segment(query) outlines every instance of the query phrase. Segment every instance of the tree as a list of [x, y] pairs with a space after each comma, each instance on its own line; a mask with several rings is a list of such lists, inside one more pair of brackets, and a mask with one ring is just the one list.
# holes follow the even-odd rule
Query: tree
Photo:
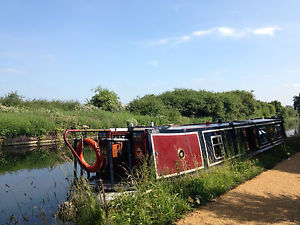
[[281, 103], [282, 102], [280, 102], [276, 100], [273, 101], [269, 103], [272, 104], [275, 108], [276, 112], [276, 116], [279, 117], [283, 115], [285, 109], [284, 108]]
[[119, 100], [119, 98], [116, 93], [100, 86], [96, 87], [98, 88], [92, 89], [95, 93], [95, 94], [91, 99], [89, 102], [91, 104], [103, 110], [108, 111], [119, 111], [122, 107], [121, 103]]
[[128, 104], [127, 109], [131, 112], [137, 113], [142, 115], [146, 115], [157, 116], [164, 115], [166, 111], [166, 107], [161, 100], [154, 95], [145, 95], [144, 97], [140, 98], [138, 98], [134, 100]]
[[300, 92], [298, 96], [294, 96], [293, 100], [294, 102], [294, 109], [298, 111], [299, 115], [300, 113]]
[[5, 97], [0, 99], [0, 101], [3, 105], [8, 106], [16, 106], [20, 105], [23, 101], [23, 97], [18, 94], [17, 91], [13, 91], [15, 92], [11, 92], [6, 95], [5, 96]]
[[169, 115], [170, 109], [173, 114], [176, 110], [182, 117], [203, 118], [211, 118], [216, 121], [220, 118], [224, 120], [246, 119], [258, 117], [269, 117], [274, 116], [278, 113], [282, 113], [280, 110], [282, 106], [280, 102], [276, 101], [269, 103], [259, 101], [254, 98], [253, 92], [243, 91], [237, 90], [219, 93], [202, 90], [197, 91], [190, 89], [174, 89], [176, 90], [166, 92], [159, 95], [147, 95], [141, 98], [138, 98], [128, 104], [127, 109], [133, 112], [145, 115], [150, 115], [154, 116], [161, 115]]
[[285, 119], [294, 118], [295, 118], [299, 117], [299, 113], [291, 106], [285, 106], [284, 109], [282, 117]]

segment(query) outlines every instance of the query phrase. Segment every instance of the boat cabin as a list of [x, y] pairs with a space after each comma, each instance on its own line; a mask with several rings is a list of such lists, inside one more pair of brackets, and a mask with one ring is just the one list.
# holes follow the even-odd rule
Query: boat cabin
[[[116, 179], [123, 177], [131, 171], [137, 168], [146, 161], [154, 163], [157, 179], [188, 173], [216, 165], [227, 159], [244, 154], [254, 155], [267, 150], [283, 143], [285, 136], [283, 124], [283, 120], [274, 118], [256, 119], [251, 120], [213, 123], [193, 124], [174, 126], [165, 126], [159, 127], [149, 126], [121, 128], [97, 129], [67, 130], [64, 135], [66, 143], [73, 153], [75, 161], [79, 163], [82, 169], [88, 171], [88, 176], [92, 173], [96, 173], [97, 177], [110, 179], [112, 187]], [[90, 165], [85, 162], [83, 155], [84, 145], [88, 145], [94, 149], [96, 156], [96, 161], [94, 165]], [[85, 134], [79, 139], [75, 139], [72, 147], [67, 136], [67, 135], [74, 132]], [[86, 138], [89, 133], [94, 133], [94, 138]]]

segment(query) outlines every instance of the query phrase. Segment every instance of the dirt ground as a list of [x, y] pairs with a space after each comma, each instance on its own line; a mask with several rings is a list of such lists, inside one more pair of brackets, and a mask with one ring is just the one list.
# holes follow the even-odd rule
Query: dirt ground
[[204, 206], [199, 208], [197, 211], [189, 214], [183, 219], [177, 222], [177, 225], [199, 225], [204, 224], [206, 225], [231, 224], [300, 224], [300, 153], [297, 153], [287, 160], [282, 161], [272, 169], [262, 173], [255, 178], [244, 183]]

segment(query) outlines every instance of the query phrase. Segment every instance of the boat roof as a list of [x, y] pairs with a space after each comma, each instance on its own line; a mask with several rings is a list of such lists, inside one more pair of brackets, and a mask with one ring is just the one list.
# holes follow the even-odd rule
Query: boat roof
[[259, 124], [273, 122], [277, 122], [281, 121], [280, 119], [272, 118], [263, 118], [261, 119], [255, 119], [240, 121], [225, 122], [217, 123], [210, 123], [208, 124], [204, 123], [198, 124], [194, 124], [180, 125], [170, 126], [165, 129], [170, 130], [174, 130], [193, 129], [210, 129], [223, 127], [236, 126], [244, 126], [249, 125], [255, 123], [255, 124]]

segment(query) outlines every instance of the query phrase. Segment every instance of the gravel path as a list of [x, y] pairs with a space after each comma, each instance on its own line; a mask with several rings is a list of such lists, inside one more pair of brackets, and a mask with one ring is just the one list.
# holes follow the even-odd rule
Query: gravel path
[[297, 153], [290, 158], [279, 163], [272, 169], [262, 173], [253, 179], [244, 183], [204, 206], [199, 208], [197, 211], [189, 214], [183, 219], [177, 222], [178, 225], [188, 224], [199, 225], [203, 224], [207, 225], [230, 224], [296, 224], [300, 225], [300, 153]]

